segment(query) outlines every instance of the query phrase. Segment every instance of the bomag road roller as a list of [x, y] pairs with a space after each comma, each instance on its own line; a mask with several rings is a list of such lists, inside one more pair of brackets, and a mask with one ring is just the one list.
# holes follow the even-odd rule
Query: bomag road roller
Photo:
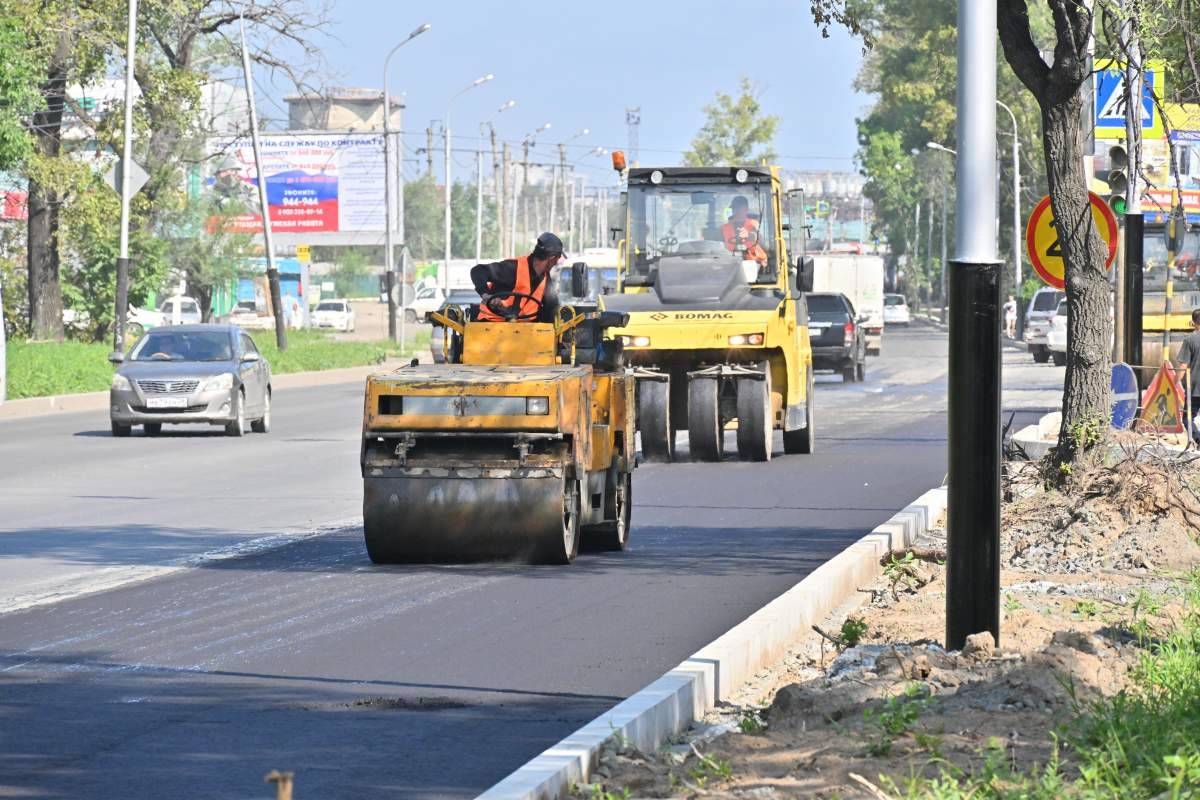
[[[602, 309], [627, 313], [631, 321], [621, 332], [626, 361], [634, 368], [642, 454], [647, 460], [668, 461], [675, 457], [676, 430], [687, 430], [691, 459], [712, 461], [722, 459], [726, 426], [736, 421], [737, 453], [742, 460], [765, 461], [771, 457], [774, 429], [782, 429], [785, 453], [811, 453], [814, 448], [813, 376], [805, 296], [812, 289], [813, 259], [804, 256], [802, 196], [783, 192], [776, 167], [638, 167], [627, 170], [627, 191], [623, 197], [623, 222], [611, 232], [618, 241], [618, 292], [600, 297]], [[614, 153], [614, 167], [624, 170], [623, 155]]]
[[504, 560], [566, 564], [575, 559], [583, 535], [601, 549], [624, 550], [629, 536], [635, 427], [634, 382], [623, 365], [621, 341], [605, 338], [607, 330], [627, 323], [626, 315], [559, 308], [553, 324], [522, 320], [475, 322], [478, 307], [447, 306], [428, 315], [431, 322], [443, 327], [448, 348], [446, 363], [409, 366], [367, 378], [360, 468], [364, 483], [364, 534], [369, 557], [375, 563]]

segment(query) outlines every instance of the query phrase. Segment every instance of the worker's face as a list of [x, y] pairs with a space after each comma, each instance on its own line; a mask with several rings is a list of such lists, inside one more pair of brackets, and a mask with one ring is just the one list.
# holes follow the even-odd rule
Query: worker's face
[[744, 221], [748, 213], [748, 206], [737, 204], [732, 207], [732, 220], [736, 223], [740, 223]]
[[542, 259], [535, 258], [531, 260], [531, 266], [539, 275], [543, 275], [559, 263], [562, 257], [560, 253], [559, 255], [552, 255]]

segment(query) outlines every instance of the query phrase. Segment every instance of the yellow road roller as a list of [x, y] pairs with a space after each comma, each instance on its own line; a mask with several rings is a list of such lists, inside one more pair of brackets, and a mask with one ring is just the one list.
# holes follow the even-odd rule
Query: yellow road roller
[[361, 455], [365, 544], [374, 563], [513, 561], [564, 564], [574, 561], [583, 537], [599, 549], [624, 550], [629, 538], [635, 422], [634, 379], [624, 368], [622, 342], [607, 337], [607, 330], [627, 324], [627, 315], [561, 307], [551, 323], [523, 321], [475, 321], [476, 307], [448, 306], [429, 315], [430, 322], [443, 328], [447, 350], [445, 363], [411, 365], [367, 378]]

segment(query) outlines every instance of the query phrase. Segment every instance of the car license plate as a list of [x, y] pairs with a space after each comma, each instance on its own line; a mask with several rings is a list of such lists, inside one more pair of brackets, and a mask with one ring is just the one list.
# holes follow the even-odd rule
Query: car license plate
[[185, 408], [187, 405], [187, 397], [157, 397], [157, 398], [147, 398], [147, 407], [154, 409], [162, 409]]

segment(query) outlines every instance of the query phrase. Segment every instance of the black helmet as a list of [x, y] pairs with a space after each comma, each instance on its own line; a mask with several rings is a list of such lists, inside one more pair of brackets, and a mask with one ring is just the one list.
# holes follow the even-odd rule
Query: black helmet
[[545, 232], [538, 237], [533, 253], [537, 257], [542, 258], [562, 255], [564, 251], [563, 243], [558, 236], [550, 232]]

